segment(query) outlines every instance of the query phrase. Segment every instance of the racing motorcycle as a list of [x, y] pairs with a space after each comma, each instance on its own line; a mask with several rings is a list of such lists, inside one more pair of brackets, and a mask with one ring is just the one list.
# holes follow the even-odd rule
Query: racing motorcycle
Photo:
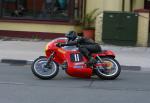
[[45, 52], [46, 55], [45, 56], [41, 56], [39, 57], [32, 63], [31, 68], [32, 71], [35, 76], [41, 79], [51, 79], [55, 77], [58, 73], [60, 68], [61, 68], [69, 75], [73, 77], [84, 78], [90, 78], [95, 75], [97, 75], [99, 78], [107, 80], [111, 80], [115, 79], [119, 76], [121, 71], [121, 67], [117, 60], [115, 60], [115, 54], [110, 50], [104, 50], [98, 53], [93, 53], [92, 56], [97, 62], [97, 63], [92, 65], [92, 66], [87, 65], [88, 60], [79, 52], [78, 46], [69, 46], [59, 47], [58, 48], [57, 43], [65, 43], [67, 42], [67, 38], [63, 37], [65, 38], [57, 38], [53, 40], [46, 45]]

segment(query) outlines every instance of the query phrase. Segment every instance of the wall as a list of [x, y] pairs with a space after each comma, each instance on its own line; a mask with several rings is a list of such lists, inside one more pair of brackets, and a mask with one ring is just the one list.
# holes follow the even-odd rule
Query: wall
[[14, 23], [4, 22], [0, 22], [0, 30], [4, 30], [17, 31], [23, 31], [38, 32], [43, 32], [58, 33], [65, 33], [69, 31], [70, 30], [79, 30], [80, 28], [76, 26], [64, 25], [56, 25], [52, 24], [54, 25], [48, 24], [41, 24], [27, 23]]
[[124, 0], [125, 4], [124, 9], [124, 11], [130, 11], [131, 10], [131, 6], [130, 1], [132, 0]]
[[103, 6], [104, 4], [103, 9], [103, 10], [108, 11], [122, 11], [122, 0], [103, 0]]
[[87, 13], [91, 11], [96, 8], [99, 8], [102, 12], [103, 8], [103, 0], [87, 0], [86, 9], [86, 11]]
[[149, 12], [139, 12], [140, 17], [139, 15], [138, 29], [138, 33], [137, 46], [145, 46], [143, 47], [148, 46], [148, 41], [149, 27]]
[[99, 8], [101, 12], [102, 11], [121, 11], [122, 9], [122, 0], [87, 0], [87, 2], [86, 7], [87, 5], [86, 11], [89, 12], [96, 8]]
[[133, 0], [133, 10], [138, 9], [143, 9], [144, 7], [144, 0]]

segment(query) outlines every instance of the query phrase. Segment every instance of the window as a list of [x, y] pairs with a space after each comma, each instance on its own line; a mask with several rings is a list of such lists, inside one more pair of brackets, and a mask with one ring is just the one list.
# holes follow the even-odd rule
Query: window
[[77, 20], [82, 17], [83, 7], [84, 1], [86, 0], [0, 0], [0, 16], [1, 18], [14, 19], [23, 19], [40, 20], [44, 20], [61, 21], [70, 21]]
[[[28, 6], [28, 1], [24, 0], [3, 0], [2, 3], [2, 16], [6, 18], [9, 17], [7, 18], [11, 17], [14, 18], [12, 17], [17, 18], [17, 17], [20, 18], [29, 18], [33, 16], [33, 8], [30, 8], [29, 4]], [[30, 1], [33, 2], [33, 0]]]

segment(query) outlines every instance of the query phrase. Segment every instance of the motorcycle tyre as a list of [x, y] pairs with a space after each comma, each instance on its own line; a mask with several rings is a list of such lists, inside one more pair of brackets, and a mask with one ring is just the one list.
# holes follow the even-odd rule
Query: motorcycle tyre
[[34, 66], [37, 61], [41, 59], [47, 59], [46, 56], [40, 56], [39, 58], [35, 59], [31, 66], [32, 73], [37, 77], [40, 79], [47, 80], [49, 80], [53, 78], [57, 75], [59, 71], [59, 67], [57, 63], [53, 61], [57, 67], [56, 66], [56, 71], [52, 74], [54, 75], [47, 76], [43, 76], [39, 74], [35, 71]]
[[111, 76], [106, 76], [101, 73], [96, 69], [94, 71], [96, 75], [100, 78], [104, 80], [114, 80], [115, 79], [120, 75], [121, 71], [121, 67], [117, 60], [113, 59], [115, 58], [104, 57], [106, 58], [102, 58], [102, 60], [111, 60], [116, 63], [116, 64], [118, 68], [117, 72], [113, 75]]

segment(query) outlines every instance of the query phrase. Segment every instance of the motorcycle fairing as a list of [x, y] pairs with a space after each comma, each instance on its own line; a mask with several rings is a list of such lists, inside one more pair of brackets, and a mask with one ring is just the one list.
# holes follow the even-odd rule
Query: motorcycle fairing
[[[60, 42], [63, 43], [67, 42], [67, 39], [65, 38], [58, 38], [51, 41], [51, 42], [47, 44], [45, 51], [47, 57], [47, 59], [54, 50], [55, 54], [53, 60], [57, 63], [61, 65], [62, 64], [68, 63], [67, 64], [67, 68], [65, 69], [66, 73], [70, 75], [70, 76], [82, 78], [90, 78], [92, 76], [93, 72], [93, 70], [91, 68], [87, 67], [85, 63], [87, 63], [88, 60], [83, 56], [80, 53], [77, 47], [76, 46], [66, 47], [68, 46], [60, 48], [56, 46], [56, 43]], [[102, 51], [101, 53], [97, 53], [92, 55], [93, 57], [100, 56], [110, 56], [115, 57], [114, 53], [111, 51]]]

